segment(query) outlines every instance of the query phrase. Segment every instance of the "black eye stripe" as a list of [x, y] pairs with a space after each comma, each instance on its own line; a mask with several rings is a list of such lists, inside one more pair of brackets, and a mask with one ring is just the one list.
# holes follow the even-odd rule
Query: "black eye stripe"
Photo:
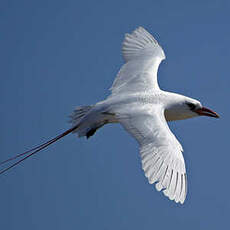
[[196, 109], [196, 105], [192, 103], [188, 102], [186, 103], [191, 110], [195, 110]]

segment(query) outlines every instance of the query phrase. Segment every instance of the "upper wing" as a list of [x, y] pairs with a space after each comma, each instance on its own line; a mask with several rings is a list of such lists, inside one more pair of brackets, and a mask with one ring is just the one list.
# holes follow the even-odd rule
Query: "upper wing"
[[139, 27], [130, 34], [126, 34], [123, 42], [122, 51], [123, 56], [126, 63], [122, 67], [117, 76], [111, 88], [112, 92], [112, 95], [116, 94], [134, 92], [141, 92], [155, 89], [159, 89], [157, 81], [157, 73], [159, 65], [164, 58], [165, 60], [165, 56], [164, 52], [158, 43], [151, 34], [147, 32], [143, 27]]
[[148, 105], [140, 106], [138, 107], [134, 105], [134, 106], [124, 109], [118, 113], [118, 117], [119, 121], [123, 126], [138, 142], [140, 146], [140, 153], [142, 160], [142, 167], [146, 176], [151, 184], [157, 181], [156, 188], [159, 191], [164, 189], [163, 193], [171, 199], [177, 202], [183, 203], [186, 197], [187, 189], [187, 185], [186, 172], [184, 160], [182, 153], [183, 151], [182, 147], [176, 138], [170, 130], [165, 119], [163, 110], [161, 106], [157, 106], [153, 108]]

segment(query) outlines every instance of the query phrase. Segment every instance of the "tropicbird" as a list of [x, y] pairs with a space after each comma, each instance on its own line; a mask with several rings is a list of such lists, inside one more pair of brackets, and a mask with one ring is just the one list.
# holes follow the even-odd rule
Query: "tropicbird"
[[1, 174], [63, 137], [70, 133], [77, 133], [79, 137], [85, 136], [88, 138], [94, 134], [96, 130], [109, 123], [119, 123], [136, 139], [139, 144], [139, 150], [142, 162], [142, 167], [150, 184], [156, 183], [155, 187], [159, 191], [163, 190], [164, 195], [177, 202], [184, 203], [187, 192], [187, 179], [184, 159], [182, 154], [183, 150], [182, 146], [170, 130], [166, 122], [201, 116], [219, 117], [217, 113], [205, 107], [197, 100], [178, 94], [161, 90], [158, 85], [157, 78], [158, 68], [161, 62], [165, 57], [164, 51], [154, 37], [142, 27], [139, 27], [130, 34], [126, 34], [122, 46], [122, 52], [125, 63], [121, 68], [115, 79], [111, 88], [111, 94], [108, 98], [93, 105], [77, 107], [71, 115], [72, 128], [50, 140], [45, 143], [0, 163], [2, 165], [20, 157], [24, 157], [0, 172]]

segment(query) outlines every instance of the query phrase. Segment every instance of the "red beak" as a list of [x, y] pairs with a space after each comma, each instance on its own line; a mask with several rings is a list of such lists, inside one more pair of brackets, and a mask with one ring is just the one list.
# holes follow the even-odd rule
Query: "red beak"
[[217, 118], [219, 118], [219, 115], [215, 112], [210, 109], [203, 107], [200, 109], [195, 110], [196, 113], [201, 116], [207, 116]]

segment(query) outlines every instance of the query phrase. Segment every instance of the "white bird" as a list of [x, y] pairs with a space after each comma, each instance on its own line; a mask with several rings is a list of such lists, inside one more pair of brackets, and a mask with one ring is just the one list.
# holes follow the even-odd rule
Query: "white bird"
[[199, 101], [179, 94], [164, 91], [159, 88], [157, 80], [157, 76], [158, 68], [161, 62], [165, 57], [164, 51], [152, 35], [143, 28], [139, 27], [130, 34], [126, 34], [122, 46], [122, 52], [125, 62], [118, 74], [111, 88], [111, 95], [103, 101], [99, 102], [94, 105], [77, 107], [71, 115], [72, 128], [49, 141], [28, 151], [17, 155], [1, 163], [2, 165], [19, 157], [25, 156], [7, 168], [2, 170], [0, 174], [15, 166], [24, 160], [61, 138], [70, 133], [77, 133], [79, 137], [84, 136], [88, 138], [94, 134], [96, 130], [109, 123], [119, 123], [136, 139], [139, 144], [143, 170], [150, 184], [156, 183], [156, 189], [159, 191], [163, 190], [164, 195], [177, 202], [184, 203], [187, 191], [187, 181], [185, 164], [184, 159], [182, 154], [183, 150], [182, 146], [170, 130], [167, 124], [168, 121], [181, 120], [198, 116], [208, 116], [218, 118], [218, 114], [209, 109], [203, 107]]

